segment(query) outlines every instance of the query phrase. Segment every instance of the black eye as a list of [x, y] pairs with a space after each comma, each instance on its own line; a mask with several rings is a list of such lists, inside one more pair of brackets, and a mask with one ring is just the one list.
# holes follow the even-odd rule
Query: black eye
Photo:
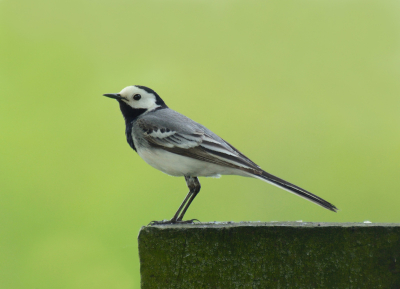
[[134, 100], [140, 100], [141, 99], [141, 95], [139, 94], [135, 94], [133, 97]]

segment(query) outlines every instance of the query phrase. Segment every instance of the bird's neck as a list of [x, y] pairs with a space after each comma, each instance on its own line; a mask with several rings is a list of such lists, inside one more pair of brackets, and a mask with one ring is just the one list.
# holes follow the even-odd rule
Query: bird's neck
[[126, 124], [130, 123], [135, 120], [141, 115], [147, 111], [147, 109], [135, 109], [128, 105], [124, 102], [123, 101], [119, 101], [120, 107], [120, 109], [123, 115]]
[[165, 104], [160, 106], [156, 106], [155, 108], [150, 110], [148, 109], [136, 108], [138, 109], [133, 108], [122, 101], [119, 101], [120, 107], [120, 109], [124, 117], [126, 125], [133, 122], [134, 121], [140, 116], [145, 113], [149, 112], [153, 112], [160, 109], [167, 108]]

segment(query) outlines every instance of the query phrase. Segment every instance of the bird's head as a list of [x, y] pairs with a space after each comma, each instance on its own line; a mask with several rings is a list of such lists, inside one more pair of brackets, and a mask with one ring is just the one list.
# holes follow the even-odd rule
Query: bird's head
[[124, 115], [125, 119], [130, 118], [136, 118], [141, 114], [145, 112], [153, 110], [160, 107], [167, 107], [164, 102], [156, 92], [149, 88], [144, 86], [134, 85], [123, 88], [119, 93], [106, 94], [102, 95], [104, 96], [115, 99], [119, 102], [122, 114]]

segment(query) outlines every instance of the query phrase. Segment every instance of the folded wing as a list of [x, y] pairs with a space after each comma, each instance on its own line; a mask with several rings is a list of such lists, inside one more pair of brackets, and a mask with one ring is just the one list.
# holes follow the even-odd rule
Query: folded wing
[[262, 170], [253, 162], [242, 154], [232, 146], [221, 139], [216, 139], [202, 130], [184, 131], [180, 131], [174, 130], [165, 126], [155, 125], [145, 121], [146, 120], [140, 120], [138, 124], [143, 131], [144, 137], [150, 145], [160, 148], [173, 153], [216, 164], [248, 171], [250, 173], [256, 173], [258, 170], [260, 175]]

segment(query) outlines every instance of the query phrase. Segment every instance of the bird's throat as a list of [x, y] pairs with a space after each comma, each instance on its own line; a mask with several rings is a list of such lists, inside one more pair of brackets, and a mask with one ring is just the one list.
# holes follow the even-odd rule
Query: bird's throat
[[135, 109], [128, 105], [124, 102], [123, 101], [119, 101], [120, 107], [120, 109], [124, 117], [126, 124], [127, 124], [133, 121], [139, 117], [139, 116], [147, 111], [147, 109]]

